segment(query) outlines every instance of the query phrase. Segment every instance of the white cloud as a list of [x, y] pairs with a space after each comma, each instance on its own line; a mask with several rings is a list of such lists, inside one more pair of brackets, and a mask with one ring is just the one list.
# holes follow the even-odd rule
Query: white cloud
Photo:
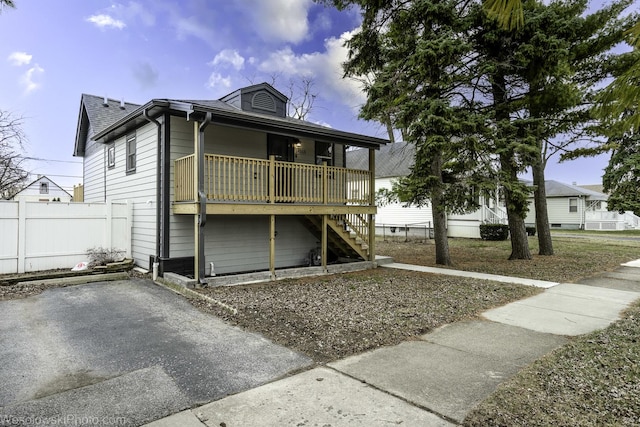
[[323, 52], [297, 54], [289, 47], [271, 53], [267, 58], [259, 64], [258, 69], [266, 73], [280, 73], [286, 76], [298, 76], [313, 77], [316, 87], [320, 90], [319, 96], [349, 106], [355, 110], [365, 102], [366, 97], [361, 88], [361, 83], [349, 78], [344, 79], [342, 65], [348, 58], [348, 50], [344, 45], [345, 41], [349, 40], [355, 32], [344, 32], [339, 38], [333, 37], [325, 40]]
[[120, 5], [117, 7], [121, 9], [121, 14], [128, 19], [132, 19], [137, 18], [146, 26], [153, 26], [155, 23], [155, 17], [150, 11], [149, 13], [149, 8], [145, 7], [139, 3], [131, 1], [126, 7]]
[[42, 86], [41, 80], [44, 73], [44, 69], [37, 64], [33, 64], [35, 65], [28, 70], [21, 76], [20, 81], [21, 84], [24, 88], [26, 94], [30, 93], [34, 91]]
[[205, 42], [209, 42], [214, 39], [214, 34], [212, 30], [208, 25], [198, 22], [197, 18], [193, 17], [184, 18], [180, 17], [175, 20], [175, 26], [177, 33], [178, 39], [183, 40], [191, 36], [204, 40]]
[[209, 64], [213, 66], [218, 65], [224, 65], [229, 64], [236, 70], [241, 70], [244, 66], [245, 59], [239, 54], [237, 50], [225, 49], [220, 51]]
[[102, 29], [107, 28], [113, 28], [122, 29], [127, 25], [121, 20], [115, 19], [110, 16], [106, 14], [96, 14], [98, 15], [93, 15], [86, 19], [88, 23], [89, 22], [94, 24], [98, 27]]
[[224, 77], [220, 74], [215, 72], [210, 75], [206, 86], [217, 91], [218, 93], [222, 88], [226, 92], [231, 86], [231, 77], [229, 76]]
[[313, 5], [313, 0], [244, 0], [244, 4], [253, 21], [254, 27], [257, 29], [260, 36], [267, 40], [297, 43], [302, 41], [309, 35], [308, 9]]
[[18, 66], [26, 65], [30, 63], [32, 58], [32, 55], [28, 54], [25, 52], [13, 52], [7, 58], [11, 65]]

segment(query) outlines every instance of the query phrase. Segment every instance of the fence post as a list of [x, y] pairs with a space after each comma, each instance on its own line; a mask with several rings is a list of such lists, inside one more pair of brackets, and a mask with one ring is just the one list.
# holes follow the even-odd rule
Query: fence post
[[24, 199], [20, 199], [18, 206], [18, 243], [17, 266], [17, 273], [25, 273], [26, 244], [26, 202]]

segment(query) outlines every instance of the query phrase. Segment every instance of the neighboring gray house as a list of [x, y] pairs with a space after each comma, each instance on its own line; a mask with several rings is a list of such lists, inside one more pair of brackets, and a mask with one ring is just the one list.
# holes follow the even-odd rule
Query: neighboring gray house
[[[202, 282], [207, 275], [267, 270], [276, 278], [276, 269], [299, 266], [317, 261], [324, 267], [333, 260], [347, 258], [373, 260], [375, 200], [369, 188], [373, 185], [373, 154], [386, 140], [338, 130], [285, 116], [287, 97], [265, 83], [239, 89], [218, 100], [153, 99], [142, 106], [82, 94], [74, 154], [84, 159], [84, 202], [119, 200], [133, 204], [132, 251], [136, 264], [148, 268], [157, 262], [161, 274], [169, 271], [192, 276]], [[346, 146], [362, 147], [372, 160], [364, 170], [345, 169]], [[361, 191], [353, 198], [347, 194], [346, 185], [355, 182]], [[316, 248], [321, 257], [310, 260]]]
[[66, 191], [46, 176], [39, 176], [38, 178], [13, 196], [11, 200], [20, 200], [46, 202], [57, 201], [64, 202], [68, 202], [72, 201], [72, 196]]
[[[551, 228], [568, 229], [584, 229], [593, 231], [608, 230], [640, 229], [640, 218], [629, 212], [612, 212], [607, 210], [608, 195], [582, 186], [571, 185], [547, 179], [546, 184], [547, 208]], [[535, 225], [535, 205], [532, 197], [530, 203], [529, 213], [526, 219], [527, 224]]]

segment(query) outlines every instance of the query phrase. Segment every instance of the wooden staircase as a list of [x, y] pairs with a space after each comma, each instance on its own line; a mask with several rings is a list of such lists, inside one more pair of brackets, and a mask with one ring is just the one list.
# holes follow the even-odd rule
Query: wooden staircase
[[[337, 256], [341, 257], [367, 260], [369, 256], [367, 235], [359, 231], [363, 226], [356, 227], [349, 219], [347, 215], [331, 215], [327, 220], [327, 228], [328, 250]], [[307, 229], [320, 239], [322, 235], [322, 217], [319, 215], [309, 215], [304, 217], [303, 222]], [[358, 215], [359, 219], [362, 220], [362, 216]]]

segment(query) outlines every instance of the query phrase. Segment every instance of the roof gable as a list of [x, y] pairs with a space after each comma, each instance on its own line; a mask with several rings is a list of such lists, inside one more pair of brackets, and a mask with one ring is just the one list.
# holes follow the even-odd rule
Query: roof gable
[[70, 197], [73, 197], [69, 193], [49, 178], [47, 176], [43, 175], [26, 186], [21, 190], [13, 195], [13, 197], [20, 195], [22, 193], [34, 188], [34, 186], [39, 188], [39, 183], [44, 182], [48, 183], [50, 189], [54, 188], [64, 193]]
[[73, 156], [83, 156], [85, 150], [86, 144], [93, 136], [132, 112], [140, 107], [138, 104], [128, 103], [106, 98], [86, 94], [82, 94], [78, 119], [74, 151]]
[[255, 112], [284, 118], [287, 114], [287, 106], [288, 98], [268, 83], [264, 82], [259, 84], [241, 88], [219, 99], [221, 101], [243, 111]]

